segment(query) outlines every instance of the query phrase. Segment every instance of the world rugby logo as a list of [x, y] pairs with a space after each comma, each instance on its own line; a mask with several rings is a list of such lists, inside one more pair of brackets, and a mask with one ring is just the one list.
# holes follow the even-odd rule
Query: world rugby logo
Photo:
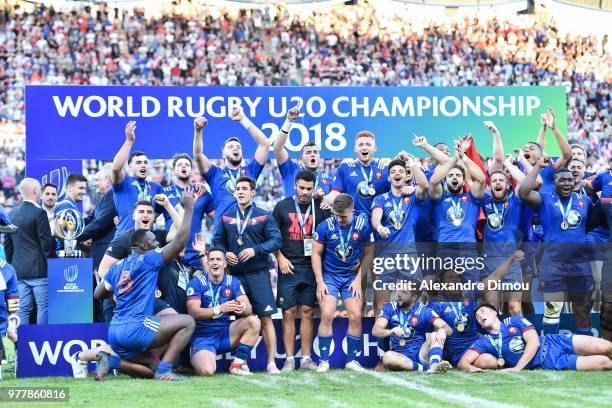
[[78, 276], [78, 267], [77, 265], [73, 265], [71, 266], [70, 266], [64, 270], [64, 276], [67, 282], [70, 283], [74, 283], [76, 280]]

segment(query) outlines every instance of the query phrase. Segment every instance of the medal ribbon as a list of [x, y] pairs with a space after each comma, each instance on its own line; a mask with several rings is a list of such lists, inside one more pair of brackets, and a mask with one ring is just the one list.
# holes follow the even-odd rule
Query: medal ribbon
[[494, 346], [498, 354], [498, 358], [503, 358], [502, 351], [503, 344], [502, 329], [503, 329], [500, 324], [500, 328], [499, 335], [497, 342], [490, 334], [487, 334], [487, 337], [492, 345]]
[[459, 198], [456, 202], [454, 199], [452, 195], [450, 197], [451, 200], [451, 204], [453, 208], [453, 213], [456, 219], [459, 219], [460, 212], [458, 211], [461, 210], [461, 206], [460, 202], [461, 198]]
[[[226, 167], [225, 170], [226, 173], [229, 177], [232, 182], [233, 187], [235, 190], [238, 178], [238, 174], [235, 176], [233, 175], [231, 170]], [[239, 169], [238, 168], [237, 173], [241, 170]]]
[[[304, 236], [308, 235], [306, 233], [305, 227], [308, 221], [309, 216], [313, 206], [313, 204], [312, 199], [305, 213], [303, 219], [302, 216], [301, 210], [298, 203], [297, 197], [294, 197], [294, 202], [296, 213], [298, 220], [302, 233], [303, 237]], [[313, 212], [313, 226], [314, 224], [314, 210]]]
[[138, 196], [139, 200], [142, 199], [146, 199], [150, 200], [150, 198], [144, 198], [149, 196], [148, 192], [147, 194], [148, 188], [148, 183], [145, 179], [144, 184], [144, 188], [141, 186], [139, 181], [135, 179], [135, 183], [132, 184], [137, 187], [138, 191]]
[[208, 278], [209, 286], [208, 290], [208, 294], [211, 298], [212, 306], [213, 307], [219, 306], [219, 299], [221, 292], [221, 288], [223, 287], [225, 280], [225, 274], [216, 292], [214, 291], [213, 290], [213, 284], [209, 276]]
[[462, 302], [456, 302], [457, 303], [455, 306], [455, 302], [450, 302], [449, 302], [453, 311], [456, 321], [458, 318], [460, 322], [463, 322], [463, 313], [462, 315], [463, 307]]
[[346, 246], [350, 239], [352, 233], [353, 227], [353, 220], [351, 221], [351, 225], [348, 232], [347, 237], [345, 243], [344, 236], [343, 238], [341, 228], [340, 226], [336, 219], [334, 217], [335, 224], [337, 225], [338, 229], [338, 233], [340, 241], [340, 244], [343, 250], [343, 252], [346, 252]]
[[242, 237], [248, 225], [248, 221], [249, 221], [252, 215], [254, 207], [254, 205], [252, 205], [247, 214], [242, 224], [241, 225], [240, 218], [240, 210], [238, 206], [237, 205], [236, 212], [236, 220], [239, 239], [242, 239]]
[[[400, 212], [408, 208], [404, 207], [403, 200], [404, 199], [400, 196], [398, 200], [396, 201], [394, 195], [393, 197], [393, 193], [389, 193], [392, 200], [394, 211], [395, 216], [397, 217], [402, 213]], [[396, 222], [400, 222], [402, 220], [396, 218], [395, 220]]]
[[563, 217], [563, 221], [567, 221], [567, 218], [571, 209], [573, 200], [573, 194], [571, 194], [567, 205], [565, 209], [561, 202], [560, 198], [556, 198], [559, 205], [562, 217]]
[[361, 173], [364, 180], [368, 185], [369, 186], [371, 184], [373, 176], [373, 170], [371, 166], [370, 167], [370, 171], [368, 176], [363, 166], [361, 164], [360, 169]]

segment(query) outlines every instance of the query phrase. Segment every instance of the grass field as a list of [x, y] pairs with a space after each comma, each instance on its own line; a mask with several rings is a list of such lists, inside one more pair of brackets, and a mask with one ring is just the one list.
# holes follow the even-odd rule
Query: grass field
[[467, 407], [577, 407], [612, 407], [612, 372], [590, 373], [538, 371], [517, 373], [492, 372], [473, 374], [451, 371], [444, 375], [426, 376], [420, 373], [368, 372], [359, 374], [341, 370], [333, 370], [327, 373], [299, 372], [274, 376], [259, 374], [249, 377], [238, 377], [222, 374], [209, 378], [191, 378], [188, 382], [164, 383], [151, 380], [133, 380], [126, 377], [110, 377], [103, 383], [95, 383], [93, 379], [75, 380], [71, 378], [7, 379], [0, 383], [0, 387], [69, 387], [69, 402], [53, 403], [7, 404], [20, 407], [82, 406], [93, 407], [199, 407], [203, 406], [228, 407], [378, 407], [420, 405]]

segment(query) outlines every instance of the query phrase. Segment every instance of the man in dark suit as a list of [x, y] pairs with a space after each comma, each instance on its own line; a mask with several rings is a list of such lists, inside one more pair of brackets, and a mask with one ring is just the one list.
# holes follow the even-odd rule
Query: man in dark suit
[[115, 234], [115, 225], [113, 220], [117, 213], [111, 188], [110, 165], [106, 165], [94, 176], [94, 183], [96, 191], [100, 198], [95, 208], [93, 215], [85, 219], [86, 226], [82, 234], [77, 240], [78, 243], [84, 243], [91, 239], [90, 253], [93, 260], [93, 266], [96, 271], [105, 253], [109, 243], [111, 242]]
[[52, 254], [54, 244], [46, 212], [38, 205], [41, 195], [41, 184], [34, 178], [25, 178], [19, 185], [19, 190], [24, 200], [14, 208], [10, 214], [11, 222], [18, 228], [16, 233], [8, 237], [6, 246], [7, 258], [17, 272], [18, 284], [20, 299], [20, 309], [18, 314], [23, 324], [28, 324], [35, 303], [37, 308], [37, 324], [47, 324], [47, 293], [48, 287], [47, 260]]

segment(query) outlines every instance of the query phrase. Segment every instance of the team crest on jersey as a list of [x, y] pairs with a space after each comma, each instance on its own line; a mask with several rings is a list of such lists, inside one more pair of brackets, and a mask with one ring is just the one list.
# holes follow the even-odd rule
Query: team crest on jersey
[[461, 201], [465, 203], [465, 201], [466, 203], [468, 199], [467, 196], [463, 195], [465, 196], [462, 196]]
[[512, 352], [517, 353], [521, 353], [523, 352], [525, 348], [525, 344], [526, 344], [524, 340], [521, 336], [515, 336], [510, 340], [509, 347]]
[[410, 320], [411, 325], [416, 326], [419, 322], [419, 320], [417, 316], [413, 316]]
[[240, 174], [243, 176], [247, 175], [246, 174], [246, 167], [245, 169], [244, 167], [240, 169]]
[[359, 233], [357, 232], [353, 232], [352, 237], [351, 236], [352, 240], [357, 241], [359, 240]]
[[408, 205], [410, 202], [410, 197], [408, 196], [406, 196], [403, 198], [404, 204]]
[[508, 332], [511, 334], [516, 334], [517, 330], [518, 329], [514, 326], [509, 326], [508, 328]]
[[194, 290], [191, 286], [189, 289], [188, 287], [186, 294], [187, 296], [191, 296], [194, 295]]
[[382, 173], [378, 171], [375, 173], [375, 177], [378, 181], [379, 180], [382, 178]]
[[231, 295], [231, 289], [228, 287], [227, 286], [224, 290], [223, 295], [226, 297], [230, 297]]
[[579, 200], [578, 203], [581, 208], [584, 208], [584, 204], [582, 200]]

